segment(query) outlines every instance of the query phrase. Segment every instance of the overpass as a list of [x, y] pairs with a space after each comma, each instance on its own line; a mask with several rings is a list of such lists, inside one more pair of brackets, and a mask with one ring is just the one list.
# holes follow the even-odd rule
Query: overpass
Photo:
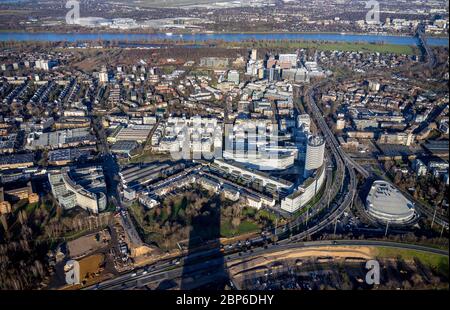
[[433, 51], [428, 44], [426, 39], [425, 32], [425, 27], [422, 23], [420, 24], [419, 24], [416, 30], [416, 37], [418, 38], [419, 42], [419, 46], [422, 50], [424, 52], [424, 56], [426, 60], [427, 65], [431, 68], [429, 69], [433, 69], [435, 68], [437, 64], [437, 60], [435, 55]]

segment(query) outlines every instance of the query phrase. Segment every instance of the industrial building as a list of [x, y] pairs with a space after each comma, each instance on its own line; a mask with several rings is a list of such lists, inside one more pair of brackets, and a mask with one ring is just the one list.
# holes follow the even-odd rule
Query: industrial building
[[147, 139], [153, 126], [151, 125], [137, 125], [131, 124], [127, 127], [118, 126], [107, 139], [109, 143], [114, 143], [118, 141], [135, 141], [139, 143], [144, 143]]
[[130, 157], [131, 152], [138, 147], [138, 143], [135, 141], [122, 140], [115, 143], [111, 148], [111, 152], [115, 154], [122, 155], [126, 157]]
[[88, 159], [92, 157], [92, 152], [93, 150], [88, 148], [84, 149], [80, 148], [68, 148], [66, 149], [61, 149], [50, 151], [48, 154], [48, 164], [53, 165], [62, 166], [81, 159]]

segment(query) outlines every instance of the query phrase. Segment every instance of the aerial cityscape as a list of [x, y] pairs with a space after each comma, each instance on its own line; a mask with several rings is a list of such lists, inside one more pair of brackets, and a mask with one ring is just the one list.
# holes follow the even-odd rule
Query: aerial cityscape
[[[392, 1], [334, 0], [79, 0], [0, 0], [0, 290], [280, 291], [373, 290], [449, 290], [449, 3], [443, 0]], [[252, 297], [224, 294], [224, 304], [252, 304]], [[182, 296], [175, 304], [204, 304], [220, 301]], [[260, 296], [253, 304], [276, 304], [277, 294]]]

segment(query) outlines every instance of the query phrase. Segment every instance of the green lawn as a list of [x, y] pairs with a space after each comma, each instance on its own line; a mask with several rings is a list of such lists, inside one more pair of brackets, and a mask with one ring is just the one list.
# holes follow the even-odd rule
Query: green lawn
[[381, 258], [396, 258], [398, 257], [405, 260], [409, 260], [418, 259], [422, 263], [441, 273], [449, 275], [449, 260], [448, 256], [436, 254], [428, 253], [420, 251], [405, 249], [398, 249], [386, 247], [377, 247], [377, 256]]
[[242, 211], [242, 215], [245, 216], [250, 217], [254, 217], [256, 214], [257, 210], [254, 208], [248, 207], [244, 207]]
[[275, 214], [268, 212], [270, 211], [264, 210], [258, 210], [257, 213], [259, 216], [259, 217], [267, 220], [273, 223], [275, 223], [277, 216]]
[[221, 223], [220, 233], [222, 237], [226, 237], [227, 238], [232, 237], [243, 234], [252, 232], [259, 231], [259, 225], [251, 221], [243, 221], [237, 228], [233, 228], [230, 222], [226, 221]]
[[288, 49], [305, 48], [313, 48], [325, 51], [335, 51], [333, 50], [356, 52], [374, 52], [385, 53], [402, 54], [413, 55], [418, 53], [416, 47], [412, 46], [389, 44], [378, 43], [352, 42], [317, 42], [295, 41], [289, 41], [279, 40], [277, 41], [263, 41], [251, 42], [247, 41], [241, 42], [230, 42], [224, 43], [225, 45], [249, 47], [262, 48], [284, 48]]

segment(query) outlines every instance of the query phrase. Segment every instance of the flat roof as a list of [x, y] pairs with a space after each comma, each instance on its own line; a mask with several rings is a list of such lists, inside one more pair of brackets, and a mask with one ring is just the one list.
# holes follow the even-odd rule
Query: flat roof
[[242, 171], [246, 171], [246, 173], [242, 173], [247, 175], [252, 174], [273, 181], [271, 182], [276, 182], [284, 185], [288, 187], [292, 187], [293, 183], [287, 180], [277, 177], [272, 176], [267, 173], [254, 169], [247, 167], [243, 164], [235, 161], [224, 159], [216, 159], [215, 158], [214, 163], [220, 166], [225, 164], [236, 168]]
[[414, 212], [414, 207], [413, 203], [406, 198], [400, 191], [391, 184], [385, 181], [378, 180], [380, 181], [375, 181], [372, 185], [369, 193], [366, 200], [368, 210], [369, 209], [380, 215], [384, 215], [392, 218], [399, 217], [403, 217]]

